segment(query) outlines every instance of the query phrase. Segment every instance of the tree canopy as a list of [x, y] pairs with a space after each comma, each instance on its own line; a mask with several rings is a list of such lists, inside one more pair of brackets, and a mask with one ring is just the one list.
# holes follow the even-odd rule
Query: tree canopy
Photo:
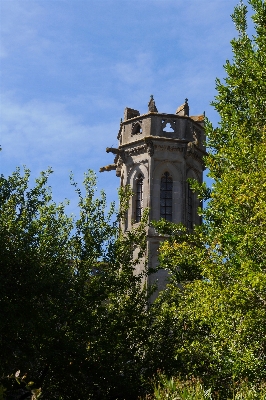
[[[25, 170], [23, 175], [17, 170], [9, 178], [1, 177], [0, 202], [0, 295], [1, 305], [0, 338], [1, 375], [5, 389], [16, 389], [25, 398], [35, 392], [41, 394], [43, 399], [74, 399], [123, 397], [126, 390], [134, 399], [141, 385], [140, 379], [147, 339], [147, 319], [146, 315], [147, 291], [141, 284], [144, 276], [133, 274], [134, 267], [146, 248], [145, 217], [138, 228], [125, 235], [120, 232], [119, 223], [129, 192], [122, 195], [122, 205], [119, 213], [115, 213], [114, 204], [107, 212], [105, 193], [95, 196], [95, 176], [91, 171], [84, 177], [85, 194], [72, 182], [78, 193], [80, 216], [76, 219], [65, 214], [65, 204], [55, 204], [47, 180], [51, 171], [41, 174], [33, 188], [29, 188], [29, 171]], [[133, 249], [138, 248], [139, 256], [135, 259], [131, 258]]]
[[[238, 37], [232, 40], [233, 59], [225, 63], [226, 78], [222, 81], [217, 78], [216, 85], [217, 95], [212, 104], [221, 116], [219, 126], [215, 127], [206, 119], [206, 129], [208, 153], [205, 160], [210, 176], [213, 180], [211, 191], [206, 189], [206, 185], [200, 185], [195, 182], [190, 182], [192, 187], [202, 199], [208, 200], [206, 207], [202, 213], [203, 223], [201, 227], [195, 227], [194, 232], [189, 234], [179, 227], [172, 227], [164, 223], [157, 224], [157, 229], [170, 232], [172, 238], [161, 246], [161, 264], [172, 272], [166, 302], [172, 316], [171, 323], [174, 317], [178, 337], [182, 336], [182, 345], [176, 349], [176, 359], [185, 366], [187, 372], [211, 381], [220, 388], [230, 384], [232, 380], [246, 379], [253, 381], [265, 379], [266, 352], [266, 269], [266, 179], [265, 174], [266, 160], [266, 3], [261, 0], [249, 0], [254, 12], [252, 17], [256, 33], [251, 39], [247, 33], [247, 6], [241, 3], [235, 9], [232, 18], [238, 32]], [[179, 308], [170, 308], [174, 297]]]

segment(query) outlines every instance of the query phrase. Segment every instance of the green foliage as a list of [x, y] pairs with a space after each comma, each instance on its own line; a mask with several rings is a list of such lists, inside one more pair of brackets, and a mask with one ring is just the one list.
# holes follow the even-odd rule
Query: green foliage
[[199, 380], [195, 379], [187, 380], [182, 380], [178, 378], [173, 378], [168, 379], [165, 375], [159, 375], [157, 378], [157, 383], [155, 383], [154, 394], [146, 397], [146, 399], [162, 400], [168, 399], [171, 400], [205, 400], [212, 399], [211, 393], [211, 389], [205, 390]]
[[11, 400], [24, 399], [37, 400], [41, 395], [41, 387], [36, 387], [35, 383], [31, 381], [27, 381], [27, 375], [20, 377], [20, 371], [15, 372], [17, 373], [7, 376], [9, 377], [2, 378], [2, 383], [0, 386], [0, 400], [7, 398]]
[[[200, 376], [208, 385], [213, 387], [225, 396], [231, 391], [233, 381], [247, 379], [255, 383], [266, 378], [266, 276], [265, 272], [266, 258], [266, 179], [265, 175], [266, 163], [266, 7], [265, 0], [251, 0], [256, 34], [253, 38], [249, 38], [247, 32], [247, 7], [241, 3], [236, 8], [232, 17], [238, 31], [238, 37], [232, 41], [233, 57], [232, 62], [226, 61], [225, 68], [227, 75], [224, 81], [217, 80], [217, 95], [213, 105], [222, 118], [216, 129], [206, 120], [206, 131], [209, 149], [205, 164], [209, 170], [209, 175], [214, 181], [211, 192], [197, 183], [192, 183], [193, 190], [197, 190], [201, 199], [210, 198], [203, 213], [203, 226], [195, 228], [193, 233], [188, 233], [174, 225], [171, 233], [171, 225], [160, 222], [155, 224], [157, 231], [171, 235], [168, 242], [161, 245], [160, 264], [171, 272], [170, 282], [167, 291], [158, 299], [165, 314], [161, 319], [159, 330], [171, 329], [172, 342], [175, 347], [175, 361], [165, 367], [173, 374], [175, 370], [189, 375]], [[161, 338], [161, 349], [165, 346], [165, 339]]]
[[[215, 392], [211, 388], [205, 389], [199, 379], [192, 378], [184, 380], [176, 377], [168, 378], [164, 375], [159, 374], [154, 383], [154, 393], [145, 397], [148, 400], [159, 400], [163, 399], [176, 400], [203, 400], [220, 399], [219, 393]], [[265, 400], [266, 392], [266, 387], [265, 383], [258, 385], [253, 385], [244, 380], [242, 383], [234, 382], [231, 389], [230, 397], [226, 397], [227, 400]]]
[[[146, 215], [135, 230], [123, 235], [119, 229], [120, 217], [115, 214], [114, 205], [106, 213], [106, 198], [103, 191], [97, 199], [95, 189], [95, 175], [89, 171], [84, 180], [85, 195], [71, 178], [78, 195], [80, 215], [77, 219], [66, 216], [64, 204], [54, 204], [47, 180], [51, 170], [41, 174], [33, 188], [28, 188], [30, 172], [26, 169], [23, 176], [17, 171], [8, 178], [1, 177], [0, 196], [0, 296], [2, 315], [0, 326], [1, 343], [0, 352], [2, 384], [11, 390], [5, 392], [6, 399], [10, 398], [13, 386], [18, 384], [19, 376], [14, 380], [14, 373], [19, 370], [24, 377], [20, 383], [20, 387], [31, 381], [37, 389], [41, 388], [43, 399], [122, 398], [129, 390], [134, 399], [141, 386], [141, 371], [143, 367], [148, 335], [147, 292], [142, 283], [146, 273], [139, 275], [133, 273], [136, 264], [146, 249]], [[121, 199], [125, 208], [129, 197], [128, 189]]]

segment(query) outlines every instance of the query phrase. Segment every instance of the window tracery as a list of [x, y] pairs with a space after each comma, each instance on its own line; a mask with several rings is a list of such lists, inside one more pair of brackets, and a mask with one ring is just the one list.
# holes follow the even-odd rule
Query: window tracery
[[187, 196], [187, 221], [188, 227], [189, 229], [193, 229], [193, 193], [188, 183]]
[[132, 124], [132, 128], [131, 133], [132, 137], [134, 135], [138, 135], [142, 134], [142, 126], [141, 121], [139, 121], [137, 122]]
[[172, 197], [173, 181], [169, 173], [170, 172], [165, 172], [161, 178], [160, 189], [160, 217], [163, 218], [168, 221], [172, 221]]
[[141, 220], [143, 209], [143, 176], [140, 174], [138, 177], [136, 184], [136, 222], [140, 222]]

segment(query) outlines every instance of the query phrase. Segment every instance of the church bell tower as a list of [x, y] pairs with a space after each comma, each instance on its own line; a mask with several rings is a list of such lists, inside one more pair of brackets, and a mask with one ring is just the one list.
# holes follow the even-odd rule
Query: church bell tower
[[[196, 196], [191, 190], [187, 182], [188, 178], [193, 178], [202, 183], [204, 166], [203, 157], [206, 153], [205, 146], [204, 115], [194, 116], [189, 116], [189, 110], [188, 99], [172, 114], [158, 112], [152, 95], [148, 104], [148, 113], [140, 115], [139, 111], [125, 107], [124, 118], [120, 123], [120, 127], [117, 138], [119, 143], [118, 148], [107, 148], [106, 151], [115, 154], [114, 163], [100, 169], [101, 172], [105, 171], [116, 170], [116, 174], [120, 179], [120, 186], [130, 185], [134, 194], [131, 201], [124, 227], [125, 232], [139, 223], [144, 209], [149, 207], [149, 221], [163, 219], [177, 223], [182, 223], [189, 229], [193, 229], [193, 225], [199, 225], [201, 221], [197, 213], [200, 203]], [[155, 268], [158, 263], [158, 247], [163, 238], [157, 234], [153, 228], [149, 228], [147, 234], [147, 254], [149, 267]], [[157, 279], [158, 291], [164, 287], [167, 273], [161, 269], [151, 279]]]

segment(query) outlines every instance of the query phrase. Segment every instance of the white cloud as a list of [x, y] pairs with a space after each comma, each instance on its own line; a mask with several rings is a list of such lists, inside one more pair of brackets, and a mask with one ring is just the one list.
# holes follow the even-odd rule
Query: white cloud
[[[113, 162], [112, 156], [105, 153], [105, 148], [116, 143], [116, 136], [119, 126], [119, 121], [111, 122], [99, 121], [96, 125], [85, 123], [77, 116], [70, 113], [67, 109], [66, 104], [51, 102], [42, 102], [38, 100], [34, 100], [24, 103], [20, 103], [11, 96], [6, 96], [2, 98], [1, 119], [1, 143], [2, 151], [0, 155], [1, 172], [6, 176], [12, 173], [17, 166], [21, 167], [24, 165], [32, 171], [32, 177], [36, 178], [40, 172], [51, 166], [54, 172], [49, 180], [52, 186], [55, 200], [60, 202], [65, 198], [70, 199], [72, 204], [70, 211], [75, 213], [75, 205], [78, 199], [69, 181], [69, 175], [72, 170], [76, 180], [81, 184], [84, 172], [91, 168], [98, 173], [100, 167]], [[119, 183], [114, 174], [100, 174], [99, 181], [99, 187], [105, 188], [108, 192], [110, 200], [115, 199], [117, 195], [116, 187]]]
[[141, 84], [150, 84], [153, 80], [153, 71], [154, 67], [153, 62], [153, 57], [151, 53], [147, 52], [148, 53], [136, 53], [130, 57], [131, 59], [126, 62], [119, 62], [115, 64], [114, 70], [119, 80], [129, 85], [139, 86]]
[[64, 104], [52, 102], [42, 102], [38, 100], [33, 100], [26, 103], [20, 104], [9, 98], [4, 98], [2, 101], [1, 117], [2, 121], [2, 133], [1, 142], [3, 149], [3, 153], [10, 160], [9, 163], [14, 165], [14, 163], [30, 165], [34, 165], [34, 168], [45, 168], [49, 166], [62, 168], [63, 165], [70, 169], [80, 164], [85, 163], [90, 159], [93, 160], [93, 164], [101, 159], [101, 153], [104, 149], [105, 144], [110, 128], [110, 124], [99, 123], [95, 126], [82, 123], [77, 116], [71, 115]]
[[[236, 32], [230, 17], [234, 5], [231, 0], [193, 0], [185, 4], [179, 0], [92, 0], [88, 1], [58, 0], [1, 0], [2, 79], [3, 93], [1, 101], [2, 127], [1, 143], [4, 151], [0, 155], [4, 173], [13, 171], [16, 165], [26, 164], [36, 176], [40, 170], [51, 166], [55, 169], [56, 187], [62, 186], [70, 169], [80, 176], [88, 167], [95, 169], [112, 162], [111, 156], [105, 154], [105, 147], [115, 145], [119, 121], [125, 106], [136, 108], [142, 113], [146, 112], [150, 94], [154, 95], [159, 112], [173, 112], [188, 96], [192, 114], [206, 110], [214, 95], [215, 77], [224, 75], [222, 65], [231, 56], [230, 41]], [[106, 187], [118, 185], [118, 181], [110, 174], [101, 174], [101, 181]]]
[[[36, 32], [36, 28], [38, 25], [38, 21], [41, 15], [41, 8], [38, 2], [22, 1], [24, 2], [12, 1], [1, 1], [1, 43], [3, 47], [3, 52], [5, 56], [9, 56], [12, 52], [14, 48], [20, 46], [25, 47], [26, 44], [30, 46], [35, 42]], [[33, 26], [32, 21], [36, 21]]]

